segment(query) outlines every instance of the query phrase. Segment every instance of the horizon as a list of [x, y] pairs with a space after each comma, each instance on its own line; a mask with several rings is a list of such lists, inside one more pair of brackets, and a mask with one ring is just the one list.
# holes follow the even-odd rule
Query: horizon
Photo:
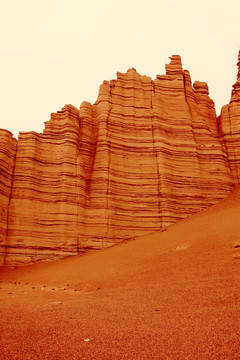
[[240, 4], [237, 0], [203, 1], [178, 0], [163, 1], [151, 0], [133, 1], [105, 0], [101, 1], [91, 0], [87, 3], [74, 0], [41, 0], [21, 0], [2, 0], [0, 6], [1, 35], [2, 44], [1, 48], [0, 127], [9, 131], [17, 138], [19, 132], [37, 131], [41, 133], [44, 127], [44, 123], [50, 119], [50, 114], [59, 111], [67, 103], [79, 108], [83, 101], [94, 103], [97, 98], [99, 86], [105, 80], [115, 79], [117, 72], [125, 72], [133, 66], [139, 74], [150, 76], [153, 80], [158, 75], [165, 74], [165, 65], [172, 54], [181, 55], [183, 69], [189, 70], [192, 81], [202, 81], [208, 84], [210, 97], [214, 102], [217, 115], [220, 114], [221, 107], [229, 102], [233, 85], [237, 76], [237, 58], [240, 47], [239, 37], [240, 27], [237, 16], [240, 10]]

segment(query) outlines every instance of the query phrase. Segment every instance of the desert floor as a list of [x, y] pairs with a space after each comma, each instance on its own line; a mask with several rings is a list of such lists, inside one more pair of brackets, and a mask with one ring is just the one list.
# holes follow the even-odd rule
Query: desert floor
[[188, 360], [227, 360], [240, 359], [240, 192], [238, 188], [229, 198], [210, 208], [170, 227], [165, 232], [148, 235], [123, 243], [112, 248], [54, 262], [41, 262], [33, 265], [13, 268], [0, 267], [0, 359], [19, 360], [35, 359], [134, 360], [153, 359]]

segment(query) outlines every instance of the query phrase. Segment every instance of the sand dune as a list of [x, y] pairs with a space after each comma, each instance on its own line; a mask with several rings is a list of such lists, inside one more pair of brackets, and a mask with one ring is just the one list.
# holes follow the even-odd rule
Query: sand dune
[[108, 249], [53, 262], [43, 262], [32, 265], [15, 268], [0, 268], [0, 303], [1, 307], [0, 336], [0, 359], [77, 359], [96, 360], [127, 359], [132, 360], [143, 359], [200, 360], [217, 359], [240, 359], [240, 319], [239, 314], [240, 298], [240, 190], [237, 188], [230, 196], [216, 205], [170, 227], [164, 232], [157, 232], [143, 236]]

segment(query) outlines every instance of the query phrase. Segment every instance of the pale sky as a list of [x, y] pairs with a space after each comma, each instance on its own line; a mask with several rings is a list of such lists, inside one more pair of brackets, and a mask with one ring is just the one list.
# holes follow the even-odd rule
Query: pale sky
[[9, 130], [17, 137], [19, 131], [43, 131], [44, 122], [50, 120], [50, 114], [59, 110], [66, 104], [70, 103], [78, 108], [83, 100], [94, 103], [97, 98], [99, 85], [104, 81], [116, 78], [116, 72], [126, 72], [128, 68], [134, 67], [140, 74], [150, 76], [154, 79], [156, 75], [165, 73], [165, 64], [169, 62], [168, 56], [179, 54], [182, 58], [183, 68], [190, 71], [192, 82], [196, 80], [208, 82], [210, 96], [216, 105], [218, 115], [221, 107], [229, 101], [233, 84], [236, 80], [237, 70], [236, 62], [240, 45], [240, 0], [28, 0], [0, 0], [0, 127]]

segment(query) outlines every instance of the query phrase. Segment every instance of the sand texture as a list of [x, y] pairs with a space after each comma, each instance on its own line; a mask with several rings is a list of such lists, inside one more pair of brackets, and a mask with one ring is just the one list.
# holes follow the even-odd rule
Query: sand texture
[[43, 359], [120, 360], [142, 360], [147, 359], [168, 360], [240, 360], [240, 322], [239, 317], [240, 295], [240, 192], [237, 188], [228, 198], [200, 213], [169, 227], [166, 231], [152, 233], [101, 251], [93, 251], [87, 254], [53, 262], [45, 262], [14, 268], [2, 267], [0, 271], [0, 359], [9, 360]]

